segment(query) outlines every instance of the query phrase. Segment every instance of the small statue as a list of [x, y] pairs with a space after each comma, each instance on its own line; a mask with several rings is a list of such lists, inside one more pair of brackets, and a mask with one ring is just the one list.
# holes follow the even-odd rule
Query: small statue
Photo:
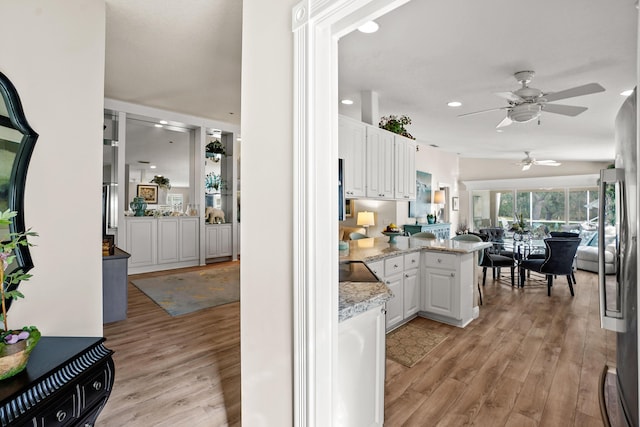
[[207, 207], [205, 211], [205, 219], [207, 223], [212, 224], [218, 224], [225, 223], [225, 212], [220, 209], [213, 207]]

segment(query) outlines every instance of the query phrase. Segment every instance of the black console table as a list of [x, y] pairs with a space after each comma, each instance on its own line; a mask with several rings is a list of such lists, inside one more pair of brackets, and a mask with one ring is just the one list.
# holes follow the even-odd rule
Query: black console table
[[44, 427], [93, 426], [99, 414], [110, 395], [114, 380], [113, 352], [103, 346], [105, 338], [63, 337], [42, 337], [32, 352], [26, 370], [11, 378], [0, 381], [0, 426], [31, 426]]

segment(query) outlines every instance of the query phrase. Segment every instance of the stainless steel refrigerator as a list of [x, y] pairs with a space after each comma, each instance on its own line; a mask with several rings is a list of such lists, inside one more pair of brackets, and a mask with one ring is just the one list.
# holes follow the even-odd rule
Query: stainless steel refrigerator
[[[616, 117], [615, 130], [616, 155], [614, 168], [601, 171], [599, 198], [600, 203], [598, 235], [599, 257], [600, 310], [602, 327], [616, 332], [616, 368], [618, 393], [627, 422], [634, 427], [638, 427], [638, 347], [637, 310], [637, 229], [638, 225], [637, 168], [637, 97], [635, 89], [633, 94], [626, 99]], [[605, 276], [605, 246], [612, 243], [605, 239], [605, 230], [615, 226], [616, 264], [616, 276]]]

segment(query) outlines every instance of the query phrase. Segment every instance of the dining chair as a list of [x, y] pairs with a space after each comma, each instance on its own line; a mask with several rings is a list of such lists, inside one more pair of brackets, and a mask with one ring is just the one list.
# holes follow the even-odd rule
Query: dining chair
[[436, 235], [434, 233], [428, 232], [419, 232], [409, 236], [412, 237], [429, 239], [436, 239]]
[[552, 237], [544, 240], [546, 250], [544, 259], [524, 259], [520, 264], [520, 283], [524, 284], [526, 270], [534, 271], [546, 275], [548, 292], [550, 297], [554, 276], [561, 275], [566, 275], [571, 295], [574, 296], [573, 279], [573, 263], [580, 240], [578, 237]]

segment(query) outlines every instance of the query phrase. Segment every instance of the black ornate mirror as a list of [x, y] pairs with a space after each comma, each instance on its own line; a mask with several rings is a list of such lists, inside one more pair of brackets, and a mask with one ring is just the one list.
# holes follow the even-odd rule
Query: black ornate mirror
[[[0, 208], [3, 212], [8, 209], [18, 212], [8, 230], [13, 233], [25, 232], [24, 209], [24, 193], [28, 166], [38, 134], [30, 127], [25, 117], [17, 91], [11, 82], [4, 74], [0, 72], [0, 92], [3, 102], [0, 102]], [[15, 261], [7, 269], [9, 273], [20, 270], [25, 273], [34, 267], [28, 246], [19, 246], [15, 251]], [[16, 288], [18, 284], [10, 286], [9, 290]], [[6, 302], [11, 304], [11, 298]]]

